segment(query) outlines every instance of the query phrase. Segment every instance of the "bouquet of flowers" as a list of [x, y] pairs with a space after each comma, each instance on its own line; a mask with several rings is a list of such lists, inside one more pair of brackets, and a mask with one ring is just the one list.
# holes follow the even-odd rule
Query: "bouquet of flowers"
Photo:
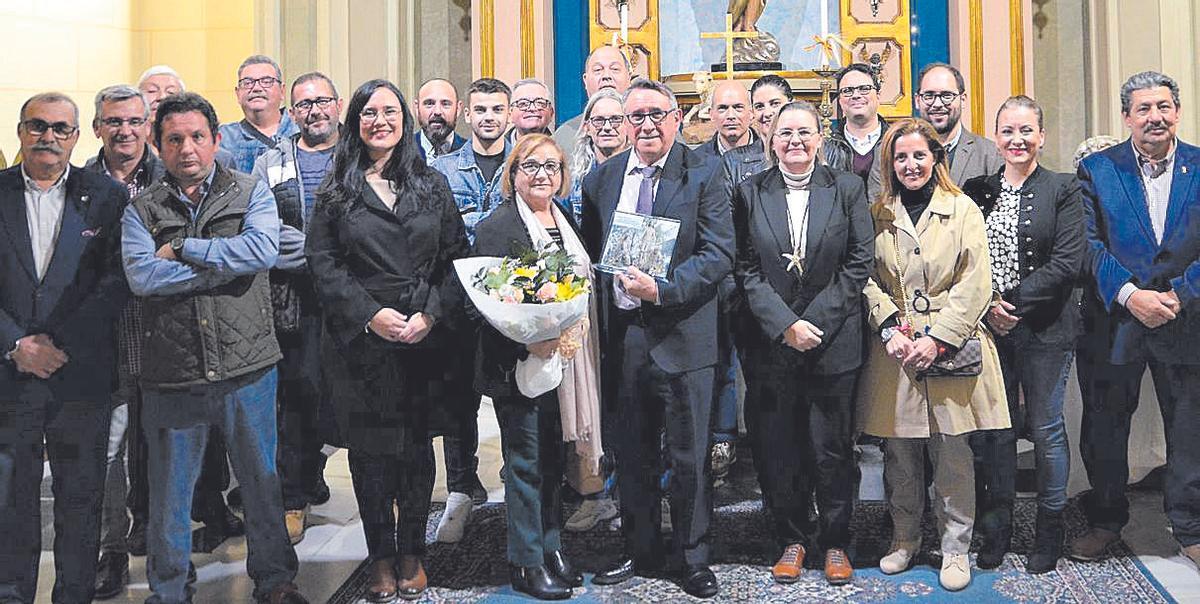
[[533, 398], [558, 387], [562, 380], [563, 363], [571, 358], [579, 346], [581, 335], [586, 330], [591, 284], [587, 276], [578, 274], [573, 257], [561, 249], [548, 248], [541, 251], [527, 250], [511, 257], [476, 257], [454, 260], [455, 270], [471, 301], [483, 317], [504, 336], [523, 345], [559, 338], [560, 348], [550, 359], [542, 359], [532, 355], [517, 364], [516, 377], [518, 388], [523, 395]]

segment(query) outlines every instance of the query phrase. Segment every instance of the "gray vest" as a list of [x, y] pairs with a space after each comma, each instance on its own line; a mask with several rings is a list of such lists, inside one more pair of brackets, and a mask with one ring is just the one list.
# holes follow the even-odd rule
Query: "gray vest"
[[[145, 385], [157, 387], [179, 387], [223, 381], [273, 365], [282, 357], [274, 331], [268, 276], [266, 271], [238, 278], [206, 291], [166, 296], [144, 297], [144, 330], [142, 380]], [[159, 248], [177, 237], [209, 239], [238, 236], [256, 182], [254, 178], [217, 166], [210, 191], [194, 221], [186, 204], [177, 197], [173, 187], [160, 181], [131, 201]]]

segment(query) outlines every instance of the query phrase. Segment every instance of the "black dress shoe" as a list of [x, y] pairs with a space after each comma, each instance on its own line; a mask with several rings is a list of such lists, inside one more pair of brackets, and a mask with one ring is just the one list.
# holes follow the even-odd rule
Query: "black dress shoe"
[[561, 551], [556, 551], [548, 554], [544, 557], [545, 565], [549, 571], [571, 587], [582, 587], [584, 583], [584, 578], [581, 572], [575, 569], [571, 563], [565, 558]]
[[510, 577], [512, 586], [514, 590], [540, 600], [562, 600], [570, 598], [572, 594], [571, 587], [547, 569], [545, 565], [523, 567], [512, 565], [510, 569]]
[[127, 548], [130, 555], [137, 556], [145, 556], [147, 551], [147, 543], [146, 539], [147, 521], [134, 518], [131, 528], [127, 537]]
[[613, 585], [621, 583], [633, 577], [636, 572], [635, 563], [633, 558], [623, 557], [613, 565], [605, 569], [598, 572], [593, 576], [592, 583], [596, 585]]
[[702, 566], [688, 568], [680, 574], [679, 585], [684, 592], [696, 598], [711, 598], [717, 594], [719, 588], [716, 576], [708, 567]]
[[100, 600], [112, 598], [119, 594], [123, 591], [129, 580], [128, 567], [128, 554], [107, 552], [101, 555], [97, 568], [94, 598]]

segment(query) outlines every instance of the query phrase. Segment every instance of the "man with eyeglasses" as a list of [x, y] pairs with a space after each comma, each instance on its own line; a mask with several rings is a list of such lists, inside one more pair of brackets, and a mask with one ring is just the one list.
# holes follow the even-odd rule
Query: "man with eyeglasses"
[[288, 113], [280, 107], [283, 101], [282, 74], [280, 67], [272, 58], [262, 55], [252, 55], [243, 61], [238, 70], [235, 92], [245, 119], [220, 126], [221, 148], [233, 154], [234, 162], [231, 168], [249, 174], [253, 169], [254, 163], [261, 154], [298, 132], [298, 128]]
[[[968, 180], [978, 176], [995, 174], [1005, 163], [994, 143], [967, 130], [961, 123], [962, 111], [967, 98], [964, 78], [957, 68], [946, 63], [936, 62], [927, 65], [920, 71], [918, 81], [917, 107], [921, 116], [932, 124], [946, 150], [946, 161], [953, 181], [960, 186]], [[881, 190], [881, 174], [878, 158], [880, 154], [876, 154], [868, 181], [868, 200], [876, 200]]]
[[511, 129], [507, 137], [509, 144], [515, 144], [518, 138], [531, 133], [552, 134], [551, 127], [554, 117], [554, 107], [548, 87], [538, 79], [531, 78], [518, 81], [512, 88], [509, 119]]
[[[512, 146], [506, 136], [511, 92], [507, 85], [493, 78], [480, 78], [468, 87], [464, 117], [473, 132], [471, 138], [457, 150], [434, 159], [430, 166], [445, 176], [465, 225], [469, 240], [474, 242], [475, 226], [501, 203], [502, 166]], [[450, 373], [458, 372], [459, 379], [448, 380], [459, 388], [446, 397], [449, 403], [438, 410], [437, 423], [446, 423], [442, 434], [447, 493], [446, 509], [435, 531], [435, 538], [442, 543], [456, 543], [462, 539], [474, 505], [486, 503], [489, 495], [478, 477], [478, 415], [480, 396], [474, 392], [471, 376], [474, 370], [473, 359], [468, 355], [459, 365], [447, 368]]]
[[466, 140], [455, 132], [458, 114], [463, 109], [456, 90], [450, 81], [440, 78], [435, 78], [425, 82], [419, 89], [416, 98], [413, 102], [414, 110], [420, 129], [415, 135], [420, 153], [427, 163], [431, 163], [436, 158], [454, 151], [462, 147]]
[[[628, 57], [617, 47], [605, 44], [593, 49], [586, 60], [582, 78], [586, 94], [589, 100], [598, 90], [609, 89], [623, 95], [630, 83], [632, 70]], [[567, 157], [573, 157], [579, 132], [583, 125], [583, 115], [581, 114], [563, 123], [554, 131], [553, 138], [564, 151]]]
[[44, 451], [48, 456], [53, 476], [56, 575], [51, 599], [56, 602], [91, 602], [94, 595], [114, 376], [117, 372], [115, 325], [129, 293], [121, 268], [119, 219], [129, 197], [126, 189], [102, 174], [73, 167], [68, 163], [79, 136], [77, 105], [63, 93], [41, 93], [23, 103], [17, 128], [23, 163], [0, 172], [0, 232], [6, 233], [0, 254], [0, 440], [0, 536], [0, 601], [33, 602], [36, 598], [43, 523], [40, 517]]
[[854, 63], [843, 68], [836, 76], [837, 90], [837, 101], [843, 117], [835, 122], [825, 155], [828, 163], [835, 168], [852, 172], [862, 178], [865, 184], [869, 179], [870, 171], [888, 124], [879, 114], [879, 93], [880, 83], [873, 67], [862, 63]]
[[[718, 360], [716, 287], [733, 269], [734, 239], [730, 208], [715, 162], [675, 141], [682, 118], [673, 92], [661, 83], [640, 78], [632, 83], [625, 96], [626, 131], [634, 147], [597, 167], [584, 181], [582, 232], [593, 261], [599, 261], [617, 211], [656, 216], [680, 221], [667, 278], [661, 282], [632, 266], [616, 276], [599, 273], [594, 290], [601, 299], [608, 375], [602, 380], [608, 387], [604, 399], [615, 419], [614, 430], [624, 550], [621, 560], [594, 576], [597, 585], [617, 584], [637, 575], [663, 569], [665, 559], [672, 561], [668, 573], [691, 596], [707, 598], [718, 594], [718, 581], [709, 567], [712, 504], [707, 466], [715, 366]], [[673, 536], [669, 552], [661, 534], [660, 456], [665, 452], [659, 437], [664, 431], [671, 475], [669, 482]]]
[[[137, 381], [141, 364], [141, 300], [131, 296], [122, 311], [118, 325], [118, 380], [109, 434], [106, 463], [107, 473], [101, 531], [101, 555], [97, 570], [95, 599], [108, 599], [120, 593], [128, 581], [129, 536], [143, 541], [148, 512], [145, 443], [140, 424], [141, 394]], [[85, 164], [84, 170], [103, 175], [126, 188], [130, 199], [162, 177], [165, 169], [148, 144], [150, 127], [148, 102], [139, 90], [127, 85], [114, 85], [101, 90], [96, 94], [93, 132], [104, 143], [99, 153]], [[135, 528], [131, 529], [127, 506]]]
[[292, 84], [290, 116], [300, 131], [261, 155], [255, 162], [253, 175], [267, 184], [274, 196], [281, 225], [279, 257], [270, 275], [276, 334], [283, 357], [279, 364], [279, 385], [277, 393], [278, 467], [289, 539], [295, 544], [304, 539], [308, 506], [324, 504], [331, 495], [322, 475], [327, 458], [321, 451], [323, 442], [319, 420], [321, 380], [320, 354], [321, 314], [304, 255], [307, 227], [315, 205], [316, 192], [331, 167], [340, 131], [339, 119], [343, 103], [332, 80], [319, 71], [300, 75]]

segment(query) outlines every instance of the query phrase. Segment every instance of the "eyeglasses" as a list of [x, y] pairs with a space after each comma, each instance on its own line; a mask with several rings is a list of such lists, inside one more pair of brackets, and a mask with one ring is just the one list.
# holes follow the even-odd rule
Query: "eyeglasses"
[[547, 176], [553, 177], [561, 171], [562, 165], [558, 160], [548, 160], [542, 163], [532, 160], [527, 160], [520, 163], [518, 167], [523, 173], [530, 177], [536, 176], [539, 171], [544, 170]]
[[863, 95], [867, 95], [876, 88], [872, 85], [864, 84], [865, 85], [841, 87], [838, 91], [839, 96], [846, 97], [852, 97], [856, 93]]
[[517, 109], [523, 111], [527, 111], [533, 108], [540, 110], [545, 110], [551, 106], [551, 102], [549, 99], [541, 98], [537, 98], [533, 99], [521, 99], [513, 102], [512, 106]]
[[128, 124], [132, 128], [139, 128], [149, 121], [141, 117], [121, 118], [111, 117], [100, 120], [101, 123], [106, 127], [113, 130], [119, 130], [124, 124]]
[[925, 105], [932, 106], [937, 100], [941, 101], [943, 105], [948, 105], [961, 95], [960, 93], [946, 92], [934, 93], [936, 92], [924, 92], [917, 95]]
[[593, 116], [588, 119], [588, 123], [594, 128], [598, 130], [602, 129], [606, 126], [610, 126], [614, 128], [618, 128], [625, 119], [625, 115], [615, 115], [613, 116]]
[[802, 142], [807, 142], [817, 135], [818, 133], [815, 131], [803, 129], [798, 130], [782, 129], [775, 132], [774, 136], [782, 139], [789, 140], [795, 136], [799, 138]]
[[293, 104], [293, 108], [297, 111], [303, 113], [309, 113], [314, 106], [323, 109], [327, 108], [338, 99], [331, 97], [314, 97], [316, 98], [302, 100]]
[[628, 114], [626, 117], [630, 124], [637, 126], [641, 126], [648, 117], [653, 124], [660, 124], [670, 112], [657, 109], [646, 113], [638, 113]]
[[394, 123], [399, 117], [401, 113], [401, 108], [390, 106], [384, 108], [382, 112], [372, 108], [363, 109], [359, 114], [361, 121], [365, 123], [374, 123], [381, 115], [387, 123]]
[[271, 76], [266, 76], [258, 78], [243, 78], [237, 81], [238, 88], [245, 90], [251, 90], [257, 85], [267, 89], [282, 82], [279, 79]]
[[69, 138], [78, 131], [78, 127], [65, 122], [56, 122], [52, 124], [40, 119], [31, 119], [20, 122], [19, 125], [25, 128], [26, 132], [38, 137], [44, 136], [48, 129], [53, 131], [55, 138], [60, 140], [64, 140]]

